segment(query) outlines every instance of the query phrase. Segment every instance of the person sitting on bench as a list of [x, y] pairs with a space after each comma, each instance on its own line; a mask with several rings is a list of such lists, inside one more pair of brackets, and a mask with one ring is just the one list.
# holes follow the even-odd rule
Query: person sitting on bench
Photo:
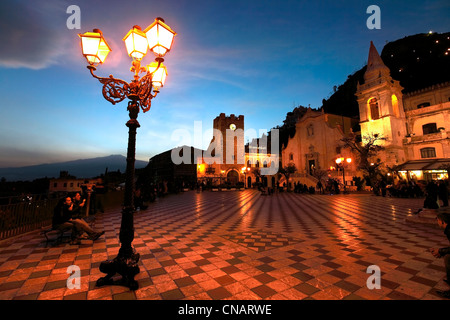
[[52, 222], [53, 229], [57, 229], [64, 230], [72, 228], [71, 244], [79, 244], [80, 242], [79, 235], [84, 232], [86, 232], [91, 240], [95, 241], [102, 235], [104, 234], [104, 231], [100, 232], [97, 232], [91, 228], [87, 222], [82, 219], [72, 218], [72, 212], [74, 205], [71, 197], [66, 197], [63, 203], [55, 208], [53, 217]]

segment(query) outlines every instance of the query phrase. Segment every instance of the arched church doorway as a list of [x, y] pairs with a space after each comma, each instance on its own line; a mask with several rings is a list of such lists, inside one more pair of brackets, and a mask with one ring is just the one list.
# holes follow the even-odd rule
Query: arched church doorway
[[230, 185], [234, 185], [233, 186], [237, 184], [239, 180], [239, 173], [235, 170], [230, 170], [227, 175], [227, 181]]

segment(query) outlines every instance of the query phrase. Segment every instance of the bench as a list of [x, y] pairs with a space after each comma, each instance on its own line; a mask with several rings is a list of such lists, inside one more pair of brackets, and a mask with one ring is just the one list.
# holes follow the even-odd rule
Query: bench
[[56, 241], [55, 242], [55, 243], [59, 243], [63, 241], [62, 240], [66, 232], [72, 232], [72, 229], [70, 228], [62, 229], [55, 229], [51, 227], [49, 228], [45, 228], [43, 227], [41, 231], [41, 235], [42, 234], [45, 236], [46, 240], [47, 243], [52, 240]]
[[[71, 235], [72, 231], [72, 227], [68, 227], [64, 229], [55, 229], [51, 226], [50, 228], [41, 227], [41, 233], [45, 236], [47, 244], [50, 240], [54, 240], [56, 244], [62, 242], [62, 240], [65, 234], [70, 232]], [[93, 227], [95, 223], [95, 216], [90, 216], [82, 218], [90, 225], [93, 229]]]

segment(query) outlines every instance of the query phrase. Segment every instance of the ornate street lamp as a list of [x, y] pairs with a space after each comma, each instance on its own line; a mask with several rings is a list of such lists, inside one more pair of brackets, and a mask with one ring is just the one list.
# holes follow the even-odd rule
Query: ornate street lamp
[[244, 189], [248, 188], [247, 187], [247, 173], [252, 169], [249, 167], [243, 167], [241, 170], [241, 171], [244, 175]]
[[[96, 66], [105, 62], [106, 57], [111, 50], [100, 30], [96, 29], [92, 32], [80, 33], [82, 52], [89, 64], [87, 67], [93, 76], [103, 84], [102, 92], [105, 99], [114, 105], [128, 98], [129, 100], [127, 108], [130, 118], [126, 124], [129, 129], [125, 189], [121, 224], [119, 237], [121, 245], [119, 252], [116, 258], [102, 262], [100, 266], [100, 271], [108, 275], [97, 280], [97, 286], [116, 284], [127, 286], [133, 290], [138, 289], [138, 283], [133, 278], [140, 272], [138, 264], [140, 256], [131, 245], [134, 238], [134, 188], [136, 130], [140, 125], [137, 119], [140, 108], [144, 113], [150, 110], [152, 99], [159, 93], [159, 89], [163, 86], [168, 71], [163, 64], [165, 54], [170, 51], [176, 33], [167, 26], [160, 17], [143, 32], [139, 26], [134, 26], [123, 39], [129, 56], [133, 59], [131, 70], [134, 74], [134, 79], [130, 82], [114, 78], [111, 74], [108, 78], [95, 76]], [[156, 56], [155, 61], [145, 67], [141, 67], [141, 61], [147, 53], [148, 47]], [[119, 280], [113, 280], [113, 276], [117, 273], [122, 276]], [[140, 77], [141, 72], [146, 74]]]
[[346, 189], [345, 176], [345, 167], [351, 163], [353, 159], [349, 158], [340, 157], [336, 159], [335, 162], [338, 168], [341, 168], [343, 173], [343, 184], [344, 188], [343, 193], [345, 194], [347, 193]]

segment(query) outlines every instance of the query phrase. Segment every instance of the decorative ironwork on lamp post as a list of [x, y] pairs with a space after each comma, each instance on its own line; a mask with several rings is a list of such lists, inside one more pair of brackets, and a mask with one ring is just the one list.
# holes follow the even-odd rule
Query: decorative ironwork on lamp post
[[[80, 34], [82, 51], [89, 64], [87, 67], [94, 78], [98, 79], [103, 85], [102, 92], [105, 99], [114, 105], [128, 98], [129, 100], [127, 108], [130, 118], [126, 124], [129, 129], [127, 157], [125, 191], [119, 239], [121, 244], [117, 257], [113, 259], [102, 262], [100, 266], [100, 271], [108, 275], [97, 280], [97, 286], [116, 284], [127, 286], [134, 290], [138, 288], [138, 283], [133, 278], [140, 272], [138, 264], [140, 256], [131, 245], [134, 238], [134, 179], [135, 165], [136, 131], [140, 125], [137, 118], [141, 109], [144, 113], [150, 110], [152, 100], [159, 92], [159, 88], [163, 86], [167, 74], [167, 70], [163, 63], [165, 54], [170, 51], [176, 33], [166, 24], [162, 18], [156, 18], [154, 22], [143, 31], [139, 26], [134, 26], [123, 39], [129, 56], [133, 58], [131, 72], [134, 72], [134, 79], [130, 82], [115, 78], [111, 75], [107, 77], [100, 77], [94, 74], [97, 65], [103, 63], [111, 50], [100, 30], [96, 29], [91, 32]], [[155, 61], [145, 67], [141, 66], [141, 61], [149, 48], [156, 56]], [[112, 279], [117, 273], [122, 276], [118, 281]], [[141, 72], [146, 74], [140, 77]]]

